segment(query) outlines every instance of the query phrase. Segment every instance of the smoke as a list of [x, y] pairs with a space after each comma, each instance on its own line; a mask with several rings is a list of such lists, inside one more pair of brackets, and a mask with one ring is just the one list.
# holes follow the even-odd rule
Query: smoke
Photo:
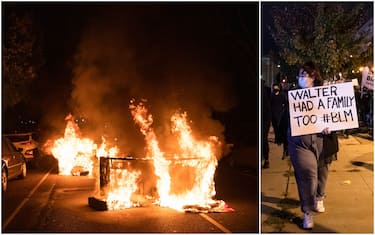
[[128, 107], [131, 99], [135, 98], [138, 103], [142, 98], [147, 99], [146, 105], [153, 116], [154, 121], [153, 126], [163, 151], [173, 151], [174, 143], [171, 139], [170, 118], [175, 111], [187, 112], [193, 133], [199, 138], [207, 140], [208, 136], [217, 136], [224, 143], [224, 127], [219, 121], [212, 118], [212, 111], [227, 111], [235, 105], [235, 95], [233, 91], [232, 75], [223, 69], [221, 57], [225, 56], [223, 49], [218, 47], [217, 37], [221, 32], [213, 26], [213, 18], [217, 14], [206, 15], [211, 12], [207, 10], [199, 11], [189, 8], [182, 11], [183, 7], [149, 6], [122, 6], [120, 10], [113, 6], [110, 13], [105, 12], [109, 8], [103, 7], [97, 9], [83, 31], [80, 43], [75, 58], [72, 97], [71, 101], [74, 115], [84, 117], [87, 121], [81, 132], [96, 140], [100, 140], [101, 136], [106, 136], [109, 141], [115, 141], [123, 153], [141, 157], [144, 153], [145, 142], [143, 137], [133, 120]]

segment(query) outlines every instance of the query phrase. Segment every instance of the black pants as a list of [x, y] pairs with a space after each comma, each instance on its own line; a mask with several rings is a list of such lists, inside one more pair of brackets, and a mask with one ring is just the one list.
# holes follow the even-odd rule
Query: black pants
[[268, 135], [271, 124], [271, 122], [269, 121], [264, 121], [263, 124], [262, 142], [262, 158], [265, 160], [269, 160], [269, 152]]

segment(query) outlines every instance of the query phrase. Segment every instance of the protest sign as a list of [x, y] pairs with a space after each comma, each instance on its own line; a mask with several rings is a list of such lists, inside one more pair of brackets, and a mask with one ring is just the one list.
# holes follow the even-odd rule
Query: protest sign
[[361, 85], [363, 90], [363, 87], [365, 87], [370, 90], [373, 90], [373, 74], [370, 70], [369, 67], [366, 66], [363, 70], [362, 73], [362, 80]]
[[353, 85], [351, 81], [346, 83], [334, 84], [323, 86], [319, 86], [311, 88], [292, 90], [288, 92], [289, 105], [290, 121], [292, 136], [296, 136], [315, 133], [320, 133], [324, 129], [328, 127], [331, 131], [341, 130], [345, 129], [358, 128], [358, 120]]

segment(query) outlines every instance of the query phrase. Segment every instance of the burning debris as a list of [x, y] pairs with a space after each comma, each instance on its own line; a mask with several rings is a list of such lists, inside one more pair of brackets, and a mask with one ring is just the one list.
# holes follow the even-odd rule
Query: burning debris
[[202, 206], [198, 205], [188, 205], [183, 207], [183, 208], [185, 212], [197, 213], [201, 213], [220, 212], [234, 212], [234, 209], [232, 208], [222, 200], [219, 200], [211, 204]]
[[[66, 118], [67, 122], [64, 138], [57, 139], [51, 147], [51, 152], [59, 162], [59, 173], [65, 175], [69, 174], [76, 175], [81, 175], [85, 174], [92, 175], [97, 178], [97, 188], [94, 196], [88, 199], [89, 205], [98, 210], [119, 210], [132, 207], [143, 206], [151, 202], [163, 207], [167, 207], [184, 212], [230, 212], [234, 211], [224, 201], [213, 199], [216, 193], [215, 188], [214, 175], [218, 162], [217, 149], [221, 149], [221, 143], [216, 136], [210, 136], [205, 141], [195, 137], [189, 124], [187, 112], [175, 112], [170, 119], [171, 125], [171, 138], [175, 138], [175, 153], [167, 154], [161, 150], [157, 136], [153, 128], [153, 116], [149, 114], [144, 101], [136, 105], [134, 98], [130, 103], [129, 108], [134, 121], [138, 125], [145, 140], [146, 158], [120, 157], [116, 146], [108, 149], [104, 137], [99, 148], [89, 139], [82, 138], [79, 134], [79, 128], [74, 123], [71, 114]], [[148, 169], [153, 169], [153, 174], [157, 176], [154, 194], [149, 196], [149, 192], [142, 190], [142, 185], [149, 179], [144, 175], [148, 172], [139, 170], [136, 165], [141, 163], [150, 165]]]

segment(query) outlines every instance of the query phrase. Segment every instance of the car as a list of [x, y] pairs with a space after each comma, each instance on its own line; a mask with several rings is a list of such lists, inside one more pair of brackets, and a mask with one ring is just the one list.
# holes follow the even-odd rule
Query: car
[[1, 179], [2, 185], [2, 192], [5, 192], [7, 190], [8, 182], [9, 180], [17, 178], [21, 178], [19, 179], [25, 178], [27, 173], [26, 160], [23, 154], [18, 150], [16, 148], [9, 138], [3, 136], [2, 139], [2, 180]]
[[20, 150], [26, 160], [27, 164], [39, 157], [39, 144], [33, 137], [33, 133], [31, 132], [26, 132], [26, 133], [6, 134], [2, 136], [6, 137], [13, 143], [17, 150]]

